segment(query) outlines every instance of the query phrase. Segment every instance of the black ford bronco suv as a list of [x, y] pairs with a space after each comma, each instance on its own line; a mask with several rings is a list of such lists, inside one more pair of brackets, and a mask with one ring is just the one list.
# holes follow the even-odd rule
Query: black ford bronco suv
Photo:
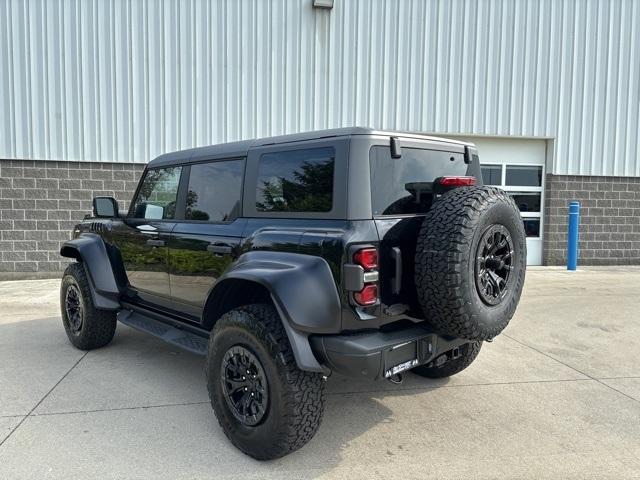
[[519, 211], [510, 196], [497, 188], [483, 186], [478, 155], [472, 144], [414, 134], [347, 128], [224, 144], [161, 155], [147, 165], [128, 212], [120, 212], [115, 198], [95, 197], [93, 216], [79, 223], [59, 253], [76, 260], [66, 269], [61, 286], [61, 311], [65, 330], [73, 346], [86, 351], [105, 346], [113, 339], [117, 321], [206, 357], [206, 379], [212, 406], [225, 435], [242, 451], [257, 459], [274, 459], [302, 447], [315, 435], [323, 417], [325, 380], [333, 372], [357, 378], [399, 380], [406, 369], [426, 378], [451, 376], [467, 367], [478, 355], [482, 342], [491, 340], [503, 330], [514, 314], [524, 284], [526, 252], [525, 235]]

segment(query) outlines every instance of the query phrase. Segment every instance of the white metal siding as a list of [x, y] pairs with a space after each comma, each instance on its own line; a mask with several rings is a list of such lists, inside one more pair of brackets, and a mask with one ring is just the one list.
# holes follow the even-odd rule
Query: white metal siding
[[452, 0], [430, 1], [335, 0], [334, 10], [311, 9], [311, 0], [154, 1], [60, 0], [0, 0], [0, 158], [17, 158], [143, 162], [163, 152], [195, 146], [268, 135], [350, 125], [442, 133], [556, 137], [551, 173], [640, 176], [640, 0]]

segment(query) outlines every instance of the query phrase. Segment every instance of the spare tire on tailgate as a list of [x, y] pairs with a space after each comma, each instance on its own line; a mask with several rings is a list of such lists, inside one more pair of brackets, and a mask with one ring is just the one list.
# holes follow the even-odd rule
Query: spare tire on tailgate
[[436, 200], [424, 219], [417, 242], [415, 275], [418, 299], [427, 320], [439, 333], [472, 340], [490, 340], [505, 328], [515, 312], [524, 284], [526, 265], [526, 238], [520, 213], [513, 200], [506, 192], [492, 187], [479, 186], [457, 188], [446, 193]]

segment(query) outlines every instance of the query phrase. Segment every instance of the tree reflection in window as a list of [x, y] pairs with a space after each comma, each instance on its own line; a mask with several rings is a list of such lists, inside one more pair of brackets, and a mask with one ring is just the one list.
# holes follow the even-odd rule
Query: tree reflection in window
[[[171, 167], [167, 168], [153, 169], [147, 171], [134, 204], [134, 218], [156, 218], [171, 219], [175, 217], [176, 198], [180, 176], [181, 167]], [[151, 207], [161, 207], [163, 213], [154, 217], [150, 216], [148, 210]]]
[[242, 188], [244, 165], [244, 159], [227, 159], [195, 164], [190, 167], [189, 183], [187, 192], [185, 216], [187, 220], [199, 221], [222, 222], [232, 221], [240, 215], [240, 199]]
[[186, 204], [186, 217], [187, 219], [203, 221], [208, 221], [210, 218], [209, 214], [201, 210], [194, 208], [198, 203], [198, 194], [194, 191], [190, 189], [187, 193]]
[[258, 211], [269, 212], [326, 212], [332, 209], [335, 154], [333, 148], [326, 147], [322, 148], [263, 154], [260, 160], [256, 207]]

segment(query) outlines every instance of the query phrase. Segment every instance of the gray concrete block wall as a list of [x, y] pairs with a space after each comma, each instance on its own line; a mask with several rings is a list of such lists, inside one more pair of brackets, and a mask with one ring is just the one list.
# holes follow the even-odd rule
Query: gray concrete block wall
[[[58, 254], [60, 243], [69, 238], [73, 225], [91, 211], [93, 196], [102, 195], [116, 196], [122, 208], [127, 208], [143, 169], [144, 164], [6, 160], [0, 160], [0, 279], [13, 278], [31, 278], [41, 276], [56, 276], [63, 270], [66, 263]], [[547, 265], [565, 265], [566, 259], [567, 208], [570, 201], [576, 199], [582, 203], [580, 234], [580, 265], [640, 264], [640, 178], [547, 175], [546, 182], [543, 251], [543, 263]]]
[[100, 195], [114, 196], [119, 201], [121, 208], [127, 208], [145, 165], [139, 164], [15, 160], [0, 160], [0, 278], [27, 278], [41, 276], [54, 276], [64, 269], [66, 262], [58, 255], [60, 244], [69, 237], [73, 226], [92, 210], [92, 197]]
[[625, 265], [640, 264], [640, 177], [611, 177], [546, 175], [544, 240], [543, 244], [543, 264], [548, 265], [566, 265], [567, 218], [569, 201], [580, 200], [581, 206], [579, 265]]

